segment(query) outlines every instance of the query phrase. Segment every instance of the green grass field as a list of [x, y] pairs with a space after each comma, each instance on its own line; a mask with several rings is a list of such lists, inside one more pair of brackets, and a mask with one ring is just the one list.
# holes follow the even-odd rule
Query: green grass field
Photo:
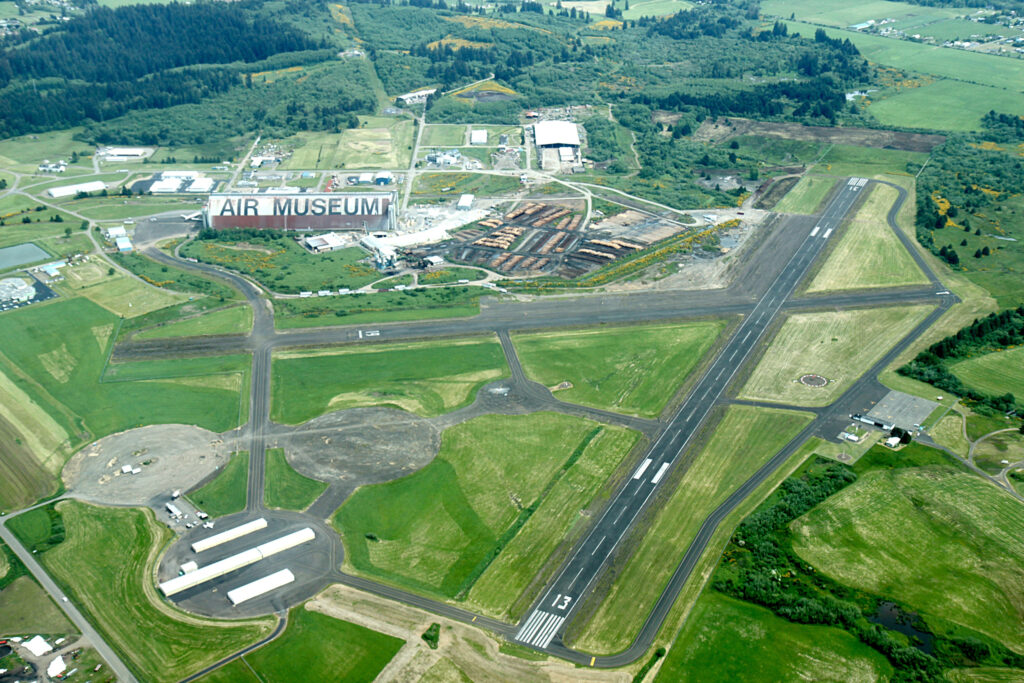
[[314, 327], [351, 324], [475, 316], [480, 313], [479, 298], [492, 293], [478, 287], [447, 287], [439, 288], [406, 290], [401, 292], [385, 292], [329, 297], [313, 297], [302, 299], [281, 299], [275, 301], [275, 325], [280, 329]]
[[733, 138], [729, 143], [730, 149], [733, 142], [737, 145], [735, 154], [739, 157], [758, 163], [763, 163], [781, 165], [787, 165], [798, 163], [806, 164], [815, 160], [825, 151], [828, 145], [820, 141], [804, 140], [793, 140], [771, 136], [749, 135], [743, 135]]
[[819, 571], [853, 587], [894, 598], [916, 610], [972, 628], [1020, 652], [1024, 644], [1024, 555], [1024, 520], [1018, 501], [976, 476], [941, 467], [871, 472], [792, 523], [795, 551]]
[[266, 451], [266, 465], [264, 503], [271, 508], [298, 510], [304, 510], [317, 499], [329, 484], [302, 475], [295, 471], [287, 461], [284, 450], [279, 448], [271, 448]]
[[645, 529], [636, 549], [624, 567], [618, 567], [612, 584], [600, 605], [586, 623], [574, 626], [582, 632], [572, 635], [571, 647], [594, 653], [612, 653], [621, 651], [631, 643], [706, 517], [761, 466], [814, 418], [807, 413], [733, 405], [728, 411], [712, 437], [681, 478], [675, 473], [669, 475], [671, 496], [655, 506], [656, 512], [650, 526]]
[[889, 186], [877, 185], [872, 187], [869, 196], [857, 213], [843, 228], [842, 237], [808, 287], [807, 292], [818, 292], [920, 284], [927, 285], [929, 281], [887, 223], [886, 217], [897, 196], [897, 190]]
[[38, 633], [48, 637], [55, 636], [66, 636], [77, 632], [75, 628], [53, 601], [51, 597], [32, 579], [22, 575], [0, 592], [0, 636], [5, 636], [29, 633]]
[[514, 621], [521, 617], [536, 595], [528, 589], [534, 582], [540, 563], [547, 560], [545, 580], [558, 565], [548, 559], [561, 544], [567, 552], [572, 541], [586, 531], [593, 516], [584, 513], [597, 500], [603, 503], [610, 494], [608, 488], [609, 478], [638, 441], [636, 432], [615, 428], [604, 428], [591, 440], [575, 465], [553, 486], [536, 512], [481, 576], [468, 594], [468, 602], [478, 609], [497, 617]]
[[[866, 110], [885, 126], [917, 128], [928, 128], [952, 131], [969, 131], [980, 130], [982, 116], [992, 109], [1003, 112], [1024, 111], [1024, 93], [957, 80], [941, 79], [921, 87], [904, 89], [892, 94], [875, 95]], [[1004, 58], [995, 58], [1005, 61], [1020, 61]]]
[[105, 221], [148, 216], [165, 212], [194, 213], [201, 208], [194, 200], [182, 198], [177, 200], [166, 197], [137, 196], [130, 199], [113, 197], [76, 200], [72, 203], [68, 203], [67, 207], [93, 220]]
[[[210, 382], [183, 382], [180, 377], [166, 380], [148, 378], [161, 376], [161, 372], [149, 373], [146, 381], [102, 381], [109, 345], [118, 325], [117, 317], [86, 299], [71, 299], [27, 308], [6, 314], [0, 320], [0, 358], [7, 374], [27, 394], [40, 405], [71, 435], [87, 430], [95, 438], [141, 425], [167, 423], [194, 424], [218, 432], [237, 426], [239, 420], [240, 388], [237, 381], [226, 387], [220, 379]], [[144, 374], [147, 366], [158, 369], [165, 363], [157, 360], [152, 366], [147, 362], [127, 364], [137, 375]]]
[[200, 488], [187, 494], [188, 500], [214, 518], [239, 512], [245, 509], [247, 492], [249, 453], [244, 451], [232, 455], [222, 470], [210, 481]]
[[135, 340], [209, 335], [246, 334], [252, 329], [253, 317], [252, 309], [247, 304], [214, 311], [195, 317], [144, 330], [136, 335]]
[[[921, 305], [855, 310], [832, 311], [789, 315], [740, 393], [742, 398], [808, 406], [824, 406], [835, 400], [880, 358], [931, 311], [931, 307]], [[804, 385], [799, 380], [804, 374], [817, 374], [829, 380], [828, 386], [818, 388]], [[871, 344], [863, 343], [870, 338]]]
[[109, 264], [105, 261], [95, 258], [87, 262], [82, 263], [63, 269], [65, 281], [61, 284], [75, 294], [85, 297], [116, 315], [128, 318], [134, 318], [185, 301], [187, 296], [149, 285], [118, 271], [109, 275]]
[[362, 406], [388, 405], [426, 416], [438, 415], [455, 409], [472, 401], [479, 386], [508, 374], [500, 346], [494, 339], [483, 338], [451, 341], [406, 343], [320, 350], [301, 350], [276, 353], [273, 362], [271, 418], [280, 423], [298, 424], [329, 411]]
[[157, 521], [149, 510], [97, 507], [74, 501], [65, 501], [59, 504], [67, 529], [67, 540], [38, 557], [52, 577], [98, 629], [104, 638], [133, 669], [140, 679], [159, 683], [175, 681], [212, 663], [269, 633], [273, 624], [272, 618], [228, 622], [203, 619], [174, 610], [158, 597], [152, 578], [158, 551], [169, 543], [174, 534]]
[[403, 640], [307, 609], [302, 604], [290, 609], [287, 628], [281, 636], [268, 644], [199, 679], [203, 683], [293, 683], [301, 668], [301, 679], [311, 681], [341, 681], [356, 683], [371, 683], [403, 646]]
[[417, 175], [413, 189], [413, 195], [444, 196], [450, 195], [453, 201], [457, 199], [459, 194], [468, 193], [483, 196], [501, 195], [517, 190], [521, 185], [517, 177], [480, 173], [460, 172], [458, 173], [422, 173]]
[[375, 117], [361, 116], [359, 128], [345, 130], [340, 133], [314, 132], [300, 133], [280, 143], [285, 147], [293, 146], [293, 156], [281, 163], [281, 168], [287, 170], [353, 169], [361, 168], [388, 169], [408, 168], [413, 140], [413, 124], [411, 119], [394, 117]]
[[74, 141], [72, 136], [84, 130], [80, 127], [57, 131], [53, 131], [41, 134], [26, 135], [0, 141], [0, 166], [15, 171], [25, 173], [34, 173], [41, 162], [45, 159], [53, 161], [63, 159], [70, 162], [72, 152], [87, 153], [77, 164], [71, 165], [69, 169], [83, 170], [92, 168], [91, 161], [92, 146], [85, 143]]
[[840, 176], [865, 176], [869, 177], [879, 174], [891, 174], [906, 175], [908, 163], [920, 168], [930, 155], [926, 153], [842, 145], [833, 145], [813, 170], [818, 173]]
[[990, 436], [976, 446], [974, 453], [974, 462], [983, 469], [992, 474], [996, 474], [1006, 467], [1003, 462], [1015, 463], [1024, 461], [1024, 435], [1016, 431], [1010, 431]]
[[[578, 449], [599, 426], [595, 422], [553, 413], [536, 413], [520, 416], [485, 415], [445, 430], [439, 455], [425, 468], [400, 480], [358, 488], [332, 519], [345, 541], [346, 564], [358, 573], [434, 596], [453, 599], [467, 591], [492, 559], [505, 546], [528, 520], [545, 525], [551, 535], [561, 538], [568, 530], [557, 526], [568, 521], [556, 510], [548, 510], [543, 504], [550, 489], [564, 474], [573, 457], [605, 459], [603, 453], [579, 454]], [[530, 557], [535, 573], [546, 558]]]
[[834, 186], [837, 180], [835, 177], [810, 175], [805, 175], [779, 202], [774, 208], [775, 211], [810, 215], [817, 213], [822, 203]]
[[360, 248], [351, 247], [324, 254], [310, 254], [289, 237], [267, 236], [261, 240], [246, 242], [229, 232], [215, 240], [196, 240], [182, 247], [181, 255], [218, 265], [249, 275], [273, 291], [294, 294], [304, 291], [315, 291], [323, 289], [359, 288], [380, 278], [380, 274], [369, 261], [369, 254]]
[[209, 295], [223, 301], [241, 298], [240, 293], [221, 282], [205, 278], [182, 269], [163, 265], [137, 253], [118, 253], [109, 255], [115, 262], [152, 285], [178, 292]]
[[969, 387], [996, 396], [1001, 396], [1008, 392], [1020, 397], [1024, 397], [1024, 346], [1012, 349], [985, 354], [950, 365], [950, 371]]
[[909, 21], [933, 21], [962, 14], [964, 10], [939, 7], [928, 7], [902, 2], [895, 2], [887, 0], [868, 0], [852, 3], [841, 0], [767, 0], [763, 4], [763, 10], [766, 14], [789, 17], [794, 12], [797, 19], [810, 22], [843, 28], [872, 19], [892, 18], [897, 20], [901, 25]]
[[476, 281], [486, 279], [486, 272], [473, 268], [452, 266], [424, 273], [419, 275], [419, 283], [426, 285], [446, 284], [456, 282], [463, 279], [471, 281]]
[[765, 608], [734, 599], [712, 590], [706, 590], [694, 607], [654, 680], [667, 683], [699, 682], [704, 683], [731, 683], [735, 681], [809, 681], [841, 683], [867, 683], [886, 679], [894, 672], [885, 657], [842, 630], [830, 627], [796, 624], [776, 616]]
[[468, 125], [458, 124], [429, 124], [425, 126], [421, 139], [421, 145], [429, 147], [454, 147], [466, 145], [468, 141]]
[[561, 382], [569, 381], [573, 387], [556, 391], [555, 396], [562, 400], [648, 417], [658, 416], [726, 326], [722, 320], [678, 325], [646, 325], [549, 332], [514, 336], [514, 342], [525, 372], [530, 378], [553, 388]]

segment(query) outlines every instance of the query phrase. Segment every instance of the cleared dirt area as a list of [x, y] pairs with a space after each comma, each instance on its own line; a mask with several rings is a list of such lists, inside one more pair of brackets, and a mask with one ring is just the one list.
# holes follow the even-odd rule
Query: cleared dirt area
[[[584, 668], [531, 652], [526, 656], [538, 656], [535, 661], [501, 652], [499, 640], [484, 631], [340, 585], [332, 585], [307, 604], [307, 608], [407, 640], [406, 644], [376, 679], [382, 681], [409, 682], [427, 680], [493, 682], [506, 681], [591, 681], [624, 682], [632, 677], [624, 671], [604, 671]], [[437, 650], [431, 650], [419, 636], [434, 622], [442, 626]]]
[[697, 141], [721, 143], [738, 136], [752, 135], [860, 146], [878, 148], [895, 149], [918, 152], [928, 152], [945, 141], [945, 136], [872, 129], [807, 126], [796, 123], [764, 122], [740, 118], [723, 117], [715, 120], [705, 120], [693, 136]]

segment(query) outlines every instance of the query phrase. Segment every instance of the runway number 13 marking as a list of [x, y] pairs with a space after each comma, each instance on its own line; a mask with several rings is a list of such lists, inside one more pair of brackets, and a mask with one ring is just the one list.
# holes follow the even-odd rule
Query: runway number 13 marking
[[565, 610], [573, 599], [569, 595], [563, 595], [559, 594], [551, 605], [560, 610]]

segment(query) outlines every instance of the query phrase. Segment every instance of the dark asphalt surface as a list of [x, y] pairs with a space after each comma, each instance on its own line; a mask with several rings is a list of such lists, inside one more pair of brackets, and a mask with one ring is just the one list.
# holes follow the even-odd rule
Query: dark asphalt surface
[[836, 193], [822, 214], [807, 232], [797, 251], [730, 339], [678, 410], [631, 477], [619, 491], [597, 522], [558, 573], [524, 621], [515, 638], [518, 642], [540, 649], [546, 648], [561, 635], [564, 625], [573, 615], [585, 595], [660, 484], [678, 461], [737, 371], [754, 349], [812, 263], [863, 191], [863, 184], [854, 178]]

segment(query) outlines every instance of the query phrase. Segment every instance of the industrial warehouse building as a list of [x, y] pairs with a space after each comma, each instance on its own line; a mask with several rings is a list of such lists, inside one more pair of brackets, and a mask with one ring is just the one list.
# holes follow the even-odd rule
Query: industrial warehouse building
[[216, 229], [237, 228], [253, 228], [295, 230], [352, 230], [381, 232], [395, 230], [396, 192], [369, 192], [347, 193], [318, 193], [262, 194], [222, 193], [211, 194], [203, 213], [204, 225]]
[[540, 160], [543, 169], [557, 171], [569, 167], [577, 166], [581, 163], [580, 154], [581, 142], [577, 125], [568, 121], [542, 121], [534, 124], [534, 138]]

